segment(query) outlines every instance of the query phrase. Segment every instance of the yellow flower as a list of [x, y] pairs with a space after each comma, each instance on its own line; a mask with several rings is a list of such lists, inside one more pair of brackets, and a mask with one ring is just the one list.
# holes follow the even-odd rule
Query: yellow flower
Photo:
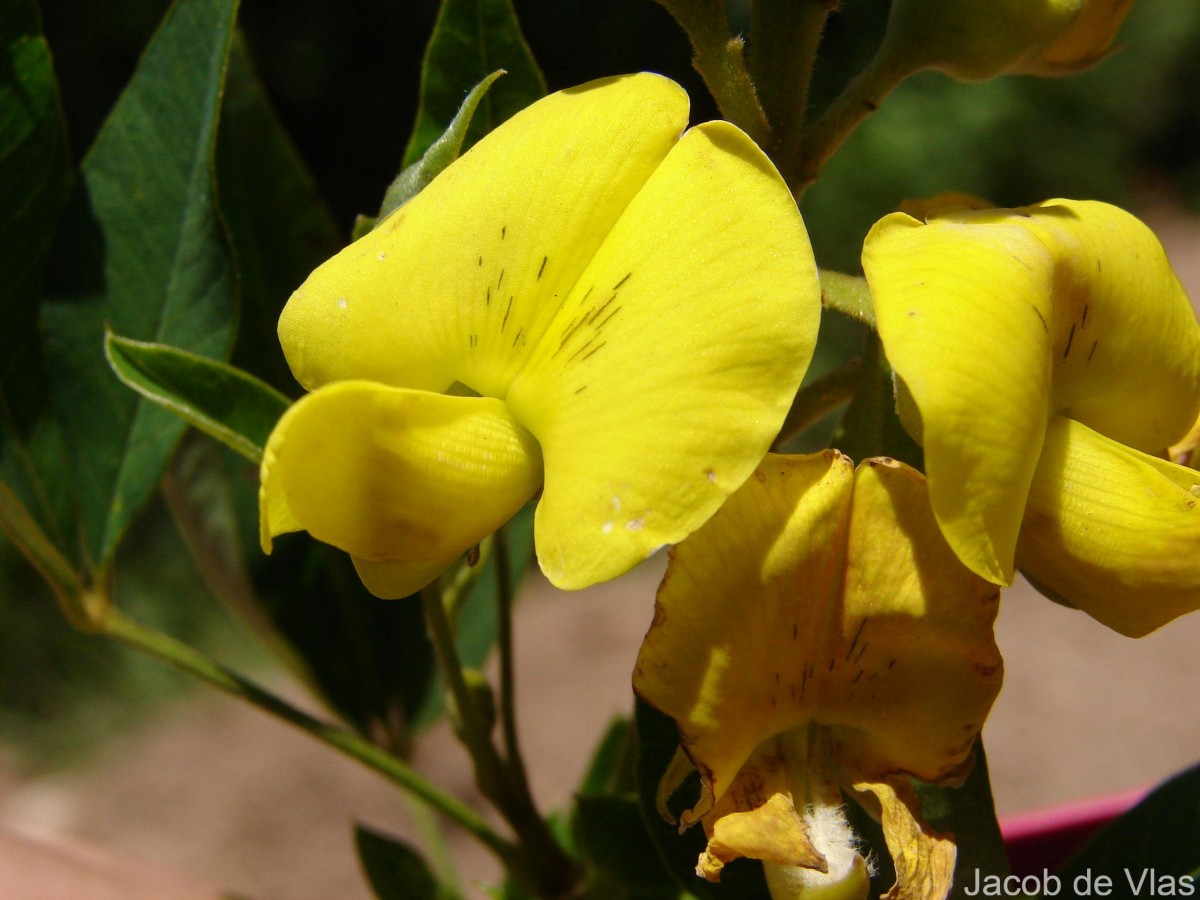
[[[975, 740], [1001, 684], [1003, 665], [991, 634], [1000, 590], [966, 570], [948, 547], [932, 515], [922, 475], [890, 459], [870, 459], [858, 468], [836, 450], [810, 456], [770, 456], [707, 524], [672, 551], [653, 621], [635, 667], [634, 688], [645, 701], [676, 720], [686, 758], [700, 773], [701, 797], [679, 820], [683, 828], [701, 821], [709, 839], [697, 873], [715, 881], [726, 863], [741, 856], [764, 860], [773, 897], [792, 896], [800, 886], [837, 888], [831, 896], [855, 896], [866, 871], [839, 808], [842, 790], [854, 792], [882, 821], [900, 881], [895, 896], [944, 897], [952, 876], [955, 852], [951, 837], [929, 832], [907, 776], [941, 784], [954, 783], [969, 771]], [[689, 769], [676, 759], [660, 787], [660, 810]]]
[[1011, 583], [1016, 564], [1048, 595], [1075, 605], [1124, 635], [1141, 635], [1200, 605], [1200, 486], [1194, 472], [1167, 461], [1167, 449], [1185, 437], [1200, 412], [1200, 325], [1155, 236], [1133, 216], [1103, 203], [1054, 200], [1018, 210], [981, 209], [932, 201], [923, 208], [886, 217], [874, 226], [864, 245], [863, 266], [875, 301], [879, 333], [890, 361], [917, 410], [910, 427], [923, 444], [933, 510], [951, 546], [970, 569], [998, 584]]
[[687, 131], [687, 95], [667, 78], [643, 74], [598, 81], [545, 98], [507, 121], [370, 233], [318, 268], [288, 302], [280, 321], [280, 337], [294, 375], [311, 393], [289, 409], [269, 439], [262, 468], [261, 518], [264, 549], [276, 534], [301, 529], [350, 553], [368, 589], [382, 597], [404, 596], [423, 586], [512, 516], [541, 487], [534, 534], [542, 570], [559, 587], [576, 588], [615, 576], [701, 525], [751, 472], [773, 439], [811, 356], [819, 317], [819, 288], [804, 225], [785, 185], [761, 151], [735, 126], [715, 121]]
[[930, 67], [964, 80], [980, 81], [1004, 74], [1065, 75], [1083, 70], [1105, 57], [1134, 0], [988, 0], [982, 3], [959, 0], [895, 0], [880, 54], [889, 66], [909, 73]]

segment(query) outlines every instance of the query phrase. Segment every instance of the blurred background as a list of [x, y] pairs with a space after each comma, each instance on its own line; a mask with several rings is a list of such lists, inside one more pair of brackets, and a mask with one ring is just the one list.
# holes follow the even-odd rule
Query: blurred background
[[[38, 580], [6, 543], [0, 543], [0, 824], [101, 844], [197, 873], [254, 897], [362, 898], [348, 830], [356, 819], [399, 831], [408, 828], [406, 810], [390, 788], [304, 738], [189, 684], [157, 664], [70, 630]], [[1058, 196], [1097, 198], [1129, 207], [1156, 226], [1194, 299], [1200, 293], [1200, 30], [1200, 5], [1179, 0], [1137, 0], [1113, 57], [1084, 76], [1057, 81], [1014, 77], [965, 86], [931, 72], [906, 82], [853, 137], [803, 203], [819, 263], [855, 273], [863, 234], [902, 199], [956, 189], [979, 194], [1005, 206]], [[1003, 694], [985, 734], [1001, 813], [1149, 784], [1200, 758], [1200, 725], [1195, 698], [1200, 678], [1200, 623], [1195, 615], [1140, 642], [1127, 641], [1019, 586], [1006, 597], [998, 633], [1009, 669]], [[363, 0], [352, 7], [323, 0], [246, 0], [240, 21], [260, 75], [343, 235], [358, 213], [373, 211], [397, 170], [415, 114], [421, 56], [438, 8], [435, 0]], [[628, 709], [628, 673], [648, 621], [658, 570], [653, 562], [621, 582], [579, 595], [559, 596], [532, 577], [517, 625], [525, 740], [538, 792], [549, 805], [565, 803], [590, 748], [611, 717]], [[514, 0], [529, 42], [553, 90], [617, 72], [653, 69], [687, 86], [697, 122], [717, 115], [689, 61], [687, 40], [652, 0], [608, 0], [604, 3]], [[204, 588], [165, 507], [156, 504], [144, 514], [120, 566], [126, 605], [139, 617], [254, 671], [286, 693], [299, 691]], [[123, 0], [116, 4], [44, 0], [44, 28], [55, 56], [74, 152], [83, 156], [167, 6], [166, 0]], [[847, 0], [830, 21], [814, 87], [815, 109], [864, 63], [884, 25], [885, 0]], [[416, 748], [417, 759], [469, 795], [469, 775], [444, 733], [436, 732]], [[138, 571], [139, 555], [175, 561], [167, 584], [160, 564], [151, 577]], [[852, 346], [855, 330], [831, 319], [838, 345]], [[745, 16], [745, 3], [729, 4], [734, 21]]]

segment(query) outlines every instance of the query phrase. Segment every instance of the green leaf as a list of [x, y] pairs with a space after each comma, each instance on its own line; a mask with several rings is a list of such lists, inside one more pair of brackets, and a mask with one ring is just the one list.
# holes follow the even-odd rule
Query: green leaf
[[[656, 796], [658, 785], [679, 745], [679, 733], [673, 720], [638, 698], [635, 707], [635, 723], [638, 745], [638, 796], [646, 828], [665, 866], [680, 888], [704, 900], [760, 900], [768, 895], [761, 865], [756, 861], [742, 859], [733, 861], [723, 870], [720, 884], [711, 884], [695, 874], [696, 863], [707, 845], [703, 830], [698, 824], [680, 835], [677, 826], [664, 820], [656, 809]], [[699, 796], [700, 785], [698, 775], [694, 774], [684, 781], [673, 797], [671, 808], [676, 817], [681, 810], [690, 807]]]
[[582, 796], [577, 798], [574, 814], [574, 827], [577, 845], [589, 867], [589, 881], [593, 895], [618, 900], [674, 900], [683, 894], [658, 854], [644, 823], [636, 796]]
[[230, 365], [160, 344], [128, 340], [109, 333], [105, 341], [105, 354], [114, 372], [130, 388], [256, 463], [261, 461], [266, 441], [275, 424], [290, 404], [288, 399], [265, 383]]
[[380, 221], [397, 209], [418, 193], [459, 156], [469, 127], [479, 105], [491, 86], [504, 72], [499, 70], [490, 74], [472, 88], [448, 127], [428, 148], [419, 160], [404, 168], [387, 190], [376, 221]]
[[231, 257], [215, 203], [213, 154], [218, 113], [237, 0], [179, 0], [168, 13], [83, 163], [82, 180], [65, 217], [52, 257], [52, 298], [43, 308], [44, 345], [54, 403], [65, 432], [74, 469], [86, 555], [97, 568], [108, 562], [128, 524], [156, 487], [184, 423], [122, 386], [104, 364], [103, 341], [105, 327], [132, 339], [159, 342], [218, 359], [227, 356], [234, 334], [235, 288]]
[[614, 719], [611, 723], [595, 749], [588, 767], [577, 793], [579, 797], [600, 796], [624, 789], [620, 784], [623, 779], [625, 764], [634, 739], [631, 720], [622, 716]]
[[426, 151], [449, 127], [469, 90], [499, 69], [509, 72], [483, 100], [466, 133], [464, 149], [517, 112], [546, 94], [546, 84], [522, 34], [511, 0], [443, 0], [423, 65], [419, 108], [413, 134], [405, 151], [403, 165], [407, 167], [418, 161]]
[[240, 320], [233, 362], [289, 396], [297, 395], [297, 386], [284, 358], [276, 332], [278, 319], [286, 300], [314, 268], [341, 249], [343, 241], [307, 167], [280, 122], [251, 63], [243, 40], [237, 39], [231, 54], [217, 142], [217, 170], [220, 208], [233, 242], [239, 277]]
[[380, 900], [445, 900], [449, 896], [441, 891], [437, 881], [422, 857], [405, 843], [360, 825], [355, 827], [355, 842], [360, 862], [375, 896]]
[[5, 58], [0, 70], [0, 210], [0, 307], [3, 311], [3, 325], [0, 329], [0, 480], [12, 487], [13, 500], [25, 509], [37, 527], [61, 549], [71, 547], [67, 525], [70, 503], [66, 463], [57, 423], [48, 412], [48, 395], [37, 329], [38, 309], [47, 254], [56, 224], [68, 196], [73, 174], [50, 52], [42, 35], [35, 0], [0, 0], [0, 48]]
[[[1133, 808], [1097, 833], [1058, 874], [1068, 895], [1076, 878], [1091, 872], [1093, 885], [1098, 875], [1108, 875], [1115, 889], [1114, 896], [1134, 896], [1132, 887], [1126, 879], [1127, 871], [1136, 883], [1145, 872], [1140, 896], [1157, 896], [1167, 894], [1160, 889], [1159, 879], [1166, 876], [1174, 883], [1178, 894], [1184, 876], [1190, 876], [1193, 891], [1200, 874], [1200, 764], [1173, 777], [1155, 789]], [[1151, 893], [1150, 882], [1158, 893]]]

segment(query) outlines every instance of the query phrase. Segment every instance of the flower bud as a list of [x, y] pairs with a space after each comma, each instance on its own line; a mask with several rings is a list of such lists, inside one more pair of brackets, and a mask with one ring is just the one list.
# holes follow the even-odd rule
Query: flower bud
[[912, 72], [931, 67], [964, 81], [981, 81], [1003, 74], [1062, 75], [1080, 71], [1104, 57], [1134, 0], [895, 0], [880, 54], [897, 70]]

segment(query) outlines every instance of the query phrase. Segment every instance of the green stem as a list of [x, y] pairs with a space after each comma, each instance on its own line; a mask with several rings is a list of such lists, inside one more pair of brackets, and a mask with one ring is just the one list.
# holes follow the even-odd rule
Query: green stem
[[821, 269], [819, 273], [822, 307], [833, 309], [863, 323], [873, 330], [877, 330], [873, 299], [867, 282], [864, 277], [845, 274], [829, 269]]
[[[514, 859], [508, 862], [508, 871], [518, 882], [542, 896], [551, 897], [565, 896], [573, 887], [577, 878], [573, 863], [559, 845], [533, 802], [522, 768], [520, 778], [515, 778], [511, 769], [502, 760], [491, 739], [489, 725], [484, 721], [467, 685], [441, 595], [436, 589], [425, 588], [421, 595], [438, 666], [454, 702], [459, 737], [471, 756], [478, 788], [496, 807], [517, 834], [519, 841]], [[502, 585], [508, 585], [507, 572], [496, 571]], [[512, 588], [501, 587], [502, 594]]]
[[878, 334], [870, 331], [866, 337], [862, 356], [860, 377], [854, 399], [834, 435], [833, 444], [857, 462], [886, 452], [885, 424], [892, 407], [892, 392], [890, 374]]
[[505, 783], [504, 767], [490, 737], [490, 726], [484, 719], [466, 680], [442, 596], [435, 583], [420, 592], [426, 620], [439, 670], [452, 700], [455, 730], [471, 757], [475, 770], [476, 782], [482, 793], [508, 817], [509, 811], [508, 793]]
[[515, 658], [512, 621], [513, 617], [513, 593], [511, 581], [511, 570], [506, 535], [500, 530], [494, 537], [494, 555], [496, 567], [499, 631], [500, 697], [501, 723], [505, 752], [510, 770], [519, 783], [528, 789], [524, 763], [520, 752], [516, 719], [515, 681]]
[[862, 359], [854, 358], [838, 368], [819, 377], [798, 391], [774, 444], [778, 448], [839, 407], [851, 401], [862, 379]]
[[515, 846], [496, 832], [476, 813], [460, 801], [437, 788], [403, 762], [350, 731], [313, 717], [178, 640], [143, 626], [114, 608], [108, 613], [100, 627], [102, 633], [158, 658], [298, 728], [379, 773], [453, 821], [485, 845], [507, 866], [513, 864], [518, 852]]
[[861, 122], [877, 110], [886, 96], [912, 73], [910, 68], [896, 64], [889, 52], [879, 52], [863, 71], [848, 83], [841, 93], [804, 134], [801, 152], [794, 168], [784, 174], [798, 200], [805, 188], [817, 179], [823, 167]]
[[0, 532], [4, 533], [39, 573], [52, 589], [66, 617], [76, 628], [86, 632], [95, 632], [108, 611], [111, 602], [107, 584], [107, 574], [103, 571], [95, 578], [92, 586], [86, 585], [80, 575], [46, 535], [8, 486], [0, 481]]
[[701, 75], [725, 118], [737, 125], [762, 147], [769, 148], [773, 143], [770, 126], [746, 66], [744, 40], [731, 35], [724, 0], [657, 0], [673, 16], [688, 36], [694, 52], [693, 65]]
[[754, 0], [751, 5], [749, 57], [749, 69], [775, 140], [773, 158], [778, 168], [785, 173], [794, 168], [801, 151], [810, 84], [823, 28], [834, 3], [829, 0]]

